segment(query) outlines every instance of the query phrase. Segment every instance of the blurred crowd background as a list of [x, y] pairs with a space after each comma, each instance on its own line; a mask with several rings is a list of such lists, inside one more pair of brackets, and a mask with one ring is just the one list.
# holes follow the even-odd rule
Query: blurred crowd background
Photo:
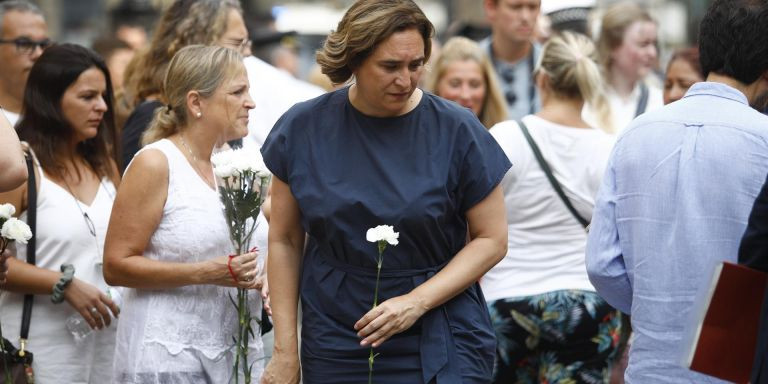
[[[241, 0], [253, 45], [254, 55], [305, 80], [310, 80], [314, 54], [328, 32], [334, 29], [352, 0]], [[148, 41], [161, 11], [173, 1], [170, 0], [35, 0], [45, 14], [51, 38], [55, 41], [65, 41], [92, 47], [103, 54], [105, 49], [114, 50], [112, 37], [125, 42], [132, 48], [140, 48]], [[698, 23], [712, 0], [645, 0], [635, 2], [648, 9], [659, 25], [659, 68], [663, 68], [674, 49], [695, 44]], [[418, 0], [419, 4], [436, 27], [438, 41], [445, 41], [452, 36], [463, 35], [478, 41], [491, 32], [480, 0]], [[597, 31], [602, 10], [618, 1], [608, 0], [543, 0], [538, 34], [545, 39], [551, 25], [561, 23], [586, 23], [587, 31]], [[130, 57], [126, 50], [123, 60], [127, 63]]]

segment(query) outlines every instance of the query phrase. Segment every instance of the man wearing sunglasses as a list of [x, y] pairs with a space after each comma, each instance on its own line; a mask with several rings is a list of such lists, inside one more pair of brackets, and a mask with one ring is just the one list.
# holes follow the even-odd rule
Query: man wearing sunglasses
[[26, 1], [12, 0], [0, 3], [0, 61], [2, 68], [0, 72], [0, 104], [3, 112], [10, 122], [15, 125], [21, 111], [23, 96], [28, 75], [31, 68], [44, 49], [51, 44], [47, 31], [47, 26], [42, 13], [36, 6]]
[[536, 113], [540, 107], [540, 103], [533, 76], [534, 67], [540, 51], [540, 46], [534, 43], [534, 36], [541, 5], [541, 0], [484, 0], [483, 4], [487, 18], [491, 27], [492, 34], [480, 43], [487, 52], [494, 67], [508, 106], [508, 119], [519, 119], [526, 115]]

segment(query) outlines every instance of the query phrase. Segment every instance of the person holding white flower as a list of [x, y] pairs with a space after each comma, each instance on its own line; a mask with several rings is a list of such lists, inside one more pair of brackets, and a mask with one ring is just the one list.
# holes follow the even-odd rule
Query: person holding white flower
[[[370, 347], [375, 355], [373, 378], [376, 383], [489, 383], [492, 374], [496, 343], [487, 308], [477, 280], [505, 255], [507, 238], [504, 204], [499, 182], [511, 165], [502, 150], [471, 111], [416, 88], [431, 51], [432, 24], [412, 0], [358, 0], [351, 6], [318, 54], [318, 63], [334, 82], [343, 83], [355, 76], [352, 85], [294, 106], [276, 124], [262, 148], [263, 159], [273, 174], [268, 274], [276, 346], [261, 382], [272, 383], [322, 383], [362, 383], [368, 380]], [[384, 224], [398, 232], [397, 245], [388, 247], [383, 255], [378, 296], [380, 304], [371, 310], [377, 284], [378, 246], [366, 240], [366, 230]], [[296, 323], [298, 295], [302, 305], [301, 365], [299, 361]]]
[[[112, 88], [107, 67], [102, 59], [93, 51], [73, 44], [60, 44], [45, 50], [30, 71], [24, 97], [22, 118], [17, 125], [20, 139], [27, 142], [35, 163], [34, 170], [37, 205], [28, 207], [28, 184], [0, 195], [0, 201], [12, 204], [20, 219], [26, 221], [30, 210], [36, 210], [37, 223], [34, 229], [36, 265], [27, 264], [27, 247], [16, 244], [17, 257], [9, 260], [10, 273], [0, 295], [0, 318], [5, 336], [16, 343], [21, 328], [24, 296], [29, 293], [34, 295], [27, 347], [34, 355], [33, 367], [37, 384], [60, 383], [110, 383], [115, 334], [114, 322], [120, 310], [106, 293], [108, 287], [102, 275], [102, 248], [119, 174], [112, 145], [115, 135], [112, 111]], [[78, 343], [66, 327], [67, 318], [81, 318], [96, 331]]]
[[[226, 383], [230, 381], [235, 354], [232, 339], [238, 326], [238, 311], [232, 306], [231, 295], [238, 295], [234, 287], [251, 289], [258, 286], [257, 252], [234, 255], [211, 161], [211, 154], [216, 146], [247, 135], [248, 113], [254, 106], [249, 94], [249, 84], [240, 53], [228, 48], [193, 45], [180, 49], [170, 62], [164, 82], [163, 98], [168, 103], [156, 111], [150, 127], [143, 137], [146, 146], [135, 156], [127, 168], [117, 195], [105, 245], [105, 278], [110, 283], [127, 287], [117, 339], [113, 383]], [[255, 359], [251, 374], [257, 381], [262, 370], [258, 357], [264, 355], [261, 340], [257, 335], [251, 342], [249, 356]], [[261, 310], [259, 295], [252, 295], [252, 314]]]

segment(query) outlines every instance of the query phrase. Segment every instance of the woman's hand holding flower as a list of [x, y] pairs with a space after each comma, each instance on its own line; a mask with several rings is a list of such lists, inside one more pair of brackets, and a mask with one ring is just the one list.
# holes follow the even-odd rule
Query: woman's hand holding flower
[[369, 311], [354, 325], [354, 329], [358, 332], [358, 336], [362, 338], [361, 345], [366, 346], [378, 347], [385, 341], [395, 334], [402, 332], [408, 329], [422, 316], [426, 313], [426, 309], [419, 300], [410, 294], [395, 297], [385, 301]]
[[116, 319], [120, 311], [118, 307], [106, 294], [96, 287], [77, 278], [73, 278], [71, 282], [64, 291], [64, 298], [86, 321], [92, 329], [101, 329], [110, 325], [112, 318], [110, 310]]
[[238, 255], [217, 257], [211, 261], [215, 264], [216, 272], [212, 277], [211, 283], [224, 286], [244, 288], [245, 289], [256, 289], [259, 284], [258, 251], [254, 251]]

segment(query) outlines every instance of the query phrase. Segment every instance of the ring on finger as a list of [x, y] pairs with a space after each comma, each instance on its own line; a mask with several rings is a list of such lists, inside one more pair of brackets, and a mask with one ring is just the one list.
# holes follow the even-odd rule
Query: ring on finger
[[90, 310], [90, 311], [92, 314], [96, 314], [98, 313], [98, 309], [96, 307], [92, 307]]

